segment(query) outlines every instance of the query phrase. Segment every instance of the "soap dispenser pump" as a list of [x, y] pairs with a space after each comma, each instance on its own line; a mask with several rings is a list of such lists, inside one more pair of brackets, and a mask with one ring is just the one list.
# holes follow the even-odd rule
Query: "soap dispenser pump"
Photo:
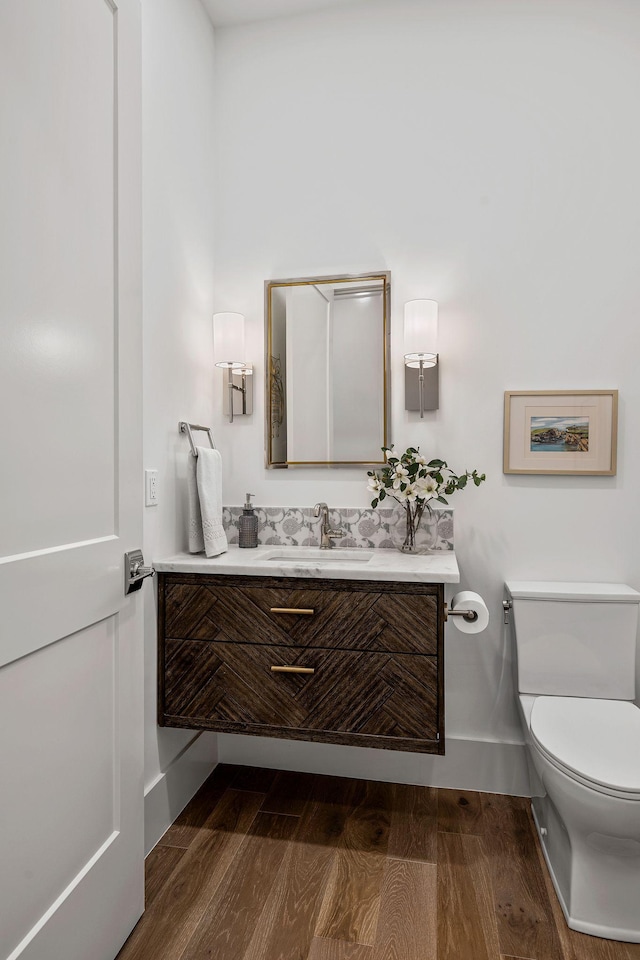
[[257, 548], [258, 544], [258, 518], [251, 502], [251, 498], [255, 494], [247, 493], [242, 515], [239, 519], [239, 548]]

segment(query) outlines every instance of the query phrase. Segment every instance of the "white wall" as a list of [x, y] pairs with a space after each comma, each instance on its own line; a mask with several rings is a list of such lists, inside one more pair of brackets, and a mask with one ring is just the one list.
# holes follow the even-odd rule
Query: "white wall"
[[[502, 582], [506, 577], [620, 579], [640, 588], [637, 478], [640, 474], [640, 381], [638, 377], [640, 277], [638, 269], [640, 137], [636, 120], [640, 70], [640, 4], [626, 0], [396, 0], [217, 31], [216, 59], [218, 170], [215, 309], [235, 309], [247, 314], [251, 360], [258, 365], [256, 412], [245, 423], [223, 424], [217, 399], [214, 407], [219, 442], [227, 463], [225, 497], [234, 504], [244, 489], [254, 490], [257, 504], [309, 505], [322, 498], [332, 505], [366, 505], [364, 470], [266, 472], [263, 468], [263, 281], [268, 278], [388, 269], [392, 271], [393, 435], [397, 445], [420, 444], [425, 454], [445, 457], [456, 467], [486, 470], [488, 482], [455, 498], [457, 549], [464, 587], [476, 589], [489, 601], [491, 628], [476, 640], [447, 629], [447, 735], [507, 742], [520, 739], [501, 618]], [[504, 389], [592, 388], [618, 387], [621, 397], [618, 475], [613, 478], [504, 476], [502, 472], [502, 409]], [[441, 410], [422, 421], [403, 410], [402, 304], [417, 296], [440, 302]], [[333, 135], [318, 143], [318, 121], [328, 124]], [[281, 136], [286, 124], [295, 125], [296, 139]]]
[[[143, 188], [144, 466], [159, 469], [159, 505], [144, 511], [144, 552], [147, 562], [186, 548], [183, 487], [188, 445], [177, 429], [179, 419], [208, 424], [213, 406], [211, 319], [213, 311], [213, 291], [214, 33], [199, 0], [143, 0]], [[215, 738], [209, 734], [188, 750], [194, 733], [156, 727], [156, 616], [154, 590], [145, 590], [145, 765], [147, 849], [153, 844], [190, 797], [215, 761]]]

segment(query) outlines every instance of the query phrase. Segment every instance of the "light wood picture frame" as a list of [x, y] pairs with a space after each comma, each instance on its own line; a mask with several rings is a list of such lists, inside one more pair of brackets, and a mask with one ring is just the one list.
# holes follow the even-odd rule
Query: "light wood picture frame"
[[540, 391], [506, 391], [504, 399], [504, 456], [503, 473], [508, 474], [579, 475], [615, 475], [617, 460], [617, 428], [618, 390], [544, 390]]

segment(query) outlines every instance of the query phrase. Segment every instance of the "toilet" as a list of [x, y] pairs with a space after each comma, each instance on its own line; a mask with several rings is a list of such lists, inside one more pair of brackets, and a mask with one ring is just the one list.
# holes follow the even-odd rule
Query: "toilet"
[[518, 581], [506, 583], [506, 609], [511, 609], [518, 702], [527, 750], [534, 817], [549, 872], [569, 927], [580, 932], [614, 940], [640, 942], [640, 709], [635, 704], [635, 670], [639, 593], [625, 584]]

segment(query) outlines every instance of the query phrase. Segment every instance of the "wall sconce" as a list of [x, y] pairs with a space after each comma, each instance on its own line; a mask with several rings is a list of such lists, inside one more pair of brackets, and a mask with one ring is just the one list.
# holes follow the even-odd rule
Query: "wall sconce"
[[435, 300], [417, 299], [406, 302], [404, 310], [405, 382], [405, 409], [411, 411], [419, 410], [420, 418], [424, 418], [424, 410], [438, 410], [439, 400], [438, 354], [437, 350], [438, 330], [438, 304]]
[[223, 411], [229, 418], [229, 422], [233, 422], [235, 415], [252, 414], [252, 384], [253, 367], [242, 359], [245, 355], [244, 318], [242, 314], [230, 312], [213, 314], [213, 330], [214, 360], [216, 366], [227, 370], [227, 379], [223, 401]]

